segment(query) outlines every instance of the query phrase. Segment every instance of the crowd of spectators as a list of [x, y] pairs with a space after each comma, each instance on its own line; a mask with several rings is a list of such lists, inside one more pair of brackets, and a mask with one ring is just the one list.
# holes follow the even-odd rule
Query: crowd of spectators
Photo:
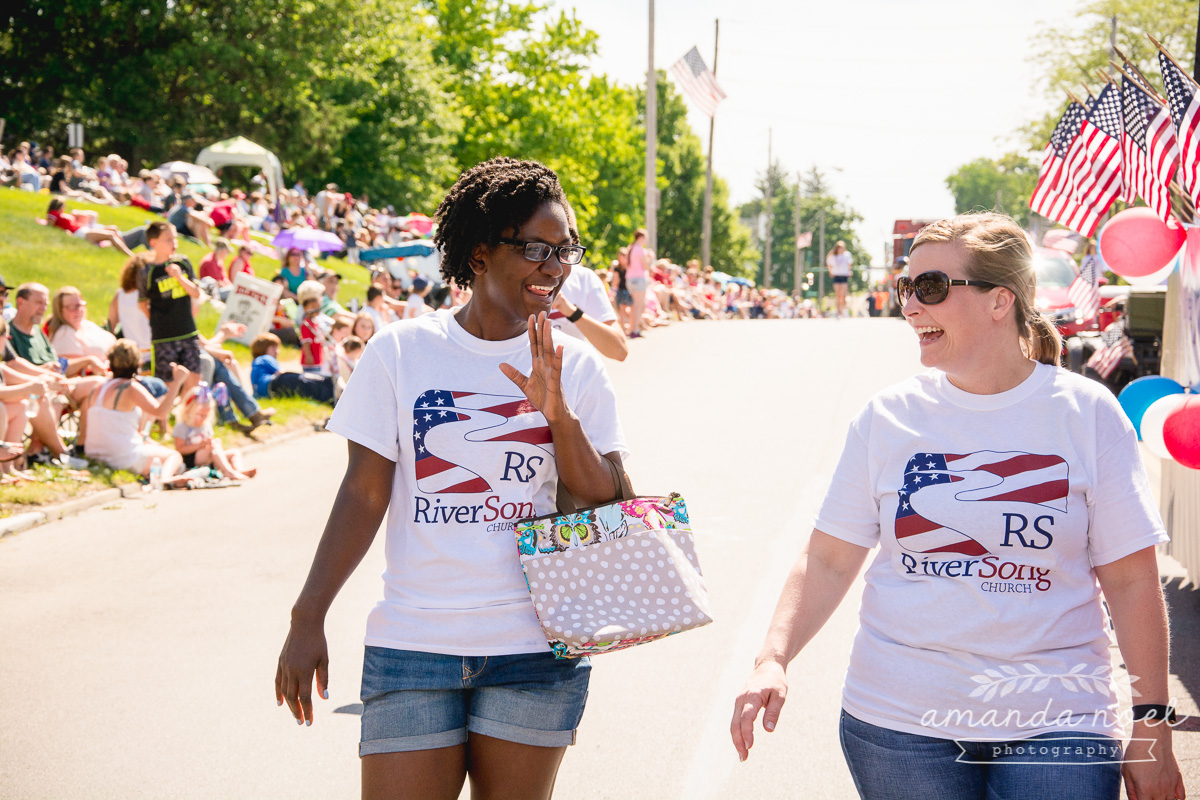
[[[25, 142], [0, 157], [0, 185], [50, 195], [43, 222], [99, 246], [112, 248], [128, 256], [102, 326], [88, 319], [86, 300], [76, 287], [22, 283], [2, 322], [9, 338], [0, 375], [1, 480], [29, 479], [20, 461], [53, 460], [72, 469], [85, 468], [81, 454], [148, 476], [153, 468], [167, 480], [200, 466], [237, 481], [254, 475], [237, 453], [223, 451], [211, 428], [212, 418], [250, 433], [269, 420], [274, 411], [259, 404], [292, 395], [335, 404], [367, 342], [386, 325], [443, 307], [468, 303], [471, 290], [442, 284], [436, 272], [405, 269], [403, 259], [372, 263], [366, 295], [343, 306], [338, 297], [341, 275], [316, 263], [313, 250], [272, 248], [270, 239], [285, 229], [313, 228], [336, 235], [344, 259], [355, 264], [362, 249], [403, 245], [430, 236], [435, 222], [420, 214], [397, 215], [393, 207], [373, 208], [367, 195], [356, 197], [329, 183], [311, 197], [301, 182], [271, 197], [264, 175], [255, 176], [248, 192], [191, 184], [183, 177], [145, 169], [130, 175], [128, 162], [114, 153], [87, 164], [81, 148], [61, 157]], [[813, 303], [777, 290], [765, 290], [692, 261], [683, 266], [653, 256], [642, 230], [606, 269], [574, 268], [550, 316], [554, 328], [590, 342], [606, 357], [622, 361], [629, 353], [628, 339], [639, 338], [650, 329], [685, 320], [770, 319], [816, 316]], [[222, 307], [242, 272], [254, 277], [253, 259], [259, 255], [280, 258], [280, 268], [272, 279], [281, 292], [269, 330], [251, 342], [252, 364], [247, 378], [223, 341], [245, 332], [227, 324], [207, 338], [196, 329], [195, 311], [203, 301]], [[78, 205], [134, 205], [161, 217], [126, 231], [99, 223], [97, 212]], [[208, 249], [197, 268], [175, 250], [181, 235]], [[80, 428], [73, 450], [61, 435], [63, 418], [74, 415]], [[173, 449], [147, 437], [153, 425], [172, 433]], [[299, 348], [298, 369], [279, 361], [283, 345]]]

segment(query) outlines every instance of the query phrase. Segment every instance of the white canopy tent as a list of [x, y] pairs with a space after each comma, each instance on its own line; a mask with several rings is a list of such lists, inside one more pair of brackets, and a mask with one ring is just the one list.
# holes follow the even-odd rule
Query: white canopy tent
[[278, 202], [279, 193], [283, 186], [283, 180], [281, 164], [275, 154], [258, 144], [242, 136], [238, 136], [215, 143], [201, 150], [196, 159], [196, 164], [215, 171], [223, 166], [250, 166], [259, 167], [265, 176], [274, 202]]

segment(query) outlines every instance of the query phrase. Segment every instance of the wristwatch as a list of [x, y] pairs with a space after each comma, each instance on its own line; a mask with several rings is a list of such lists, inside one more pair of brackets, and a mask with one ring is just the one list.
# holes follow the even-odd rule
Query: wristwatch
[[1172, 725], [1176, 724], [1177, 718], [1174, 707], [1168, 705], [1152, 704], [1141, 704], [1132, 706], [1132, 712], [1133, 722], [1146, 720], [1155, 721], [1166, 721], [1168, 725]]
[[572, 314], [566, 317], [568, 322], [575, 323], [583, 317], [584, 313], [582, 309], [577, 306]]

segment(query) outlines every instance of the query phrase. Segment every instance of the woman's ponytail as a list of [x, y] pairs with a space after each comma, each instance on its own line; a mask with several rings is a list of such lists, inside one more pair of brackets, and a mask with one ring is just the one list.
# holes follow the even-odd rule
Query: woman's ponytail
[[1037, 311], [1030, 311], [1028, 326], [1029, 334], [1026, 340], [1030, 358], [1041, 363], [1057, 366], [1060, 362], [1062, 347], [1062, 337], [1057, 327]]

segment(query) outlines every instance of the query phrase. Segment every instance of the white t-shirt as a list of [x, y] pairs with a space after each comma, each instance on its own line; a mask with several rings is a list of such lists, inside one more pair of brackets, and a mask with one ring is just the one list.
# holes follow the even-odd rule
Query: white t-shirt
[[880, 549], [867, 569], [858, 630], [844, 687], [843, 706], [852, 716], [888, 729], [940, 738], [1017, 739], [1065, 729], [1120, 737], [1104, 615], [1094, 568], [1168, 540], [1151, 493], [1133, 428], [1111, 393], [1102, 385], [1056, 367], [1038, 364], [1031, 376], [1014, 389], [996, 395], [974, 395], [958, 389], [934, 369], [876, 395], [852, 423], [842, 455], [814, 527], [847, 542]]
[[384, 327], [397, 320], [396, 315], [385, 305], [380, 311], [369, 305], [362, 308], [372, 319], [374, 323], [376, 333]]
[[847, 277], [851, 275], [851, 269], [853, 262], [853, 257], [847, 249], [840, 254], [830, 254], [827, 258], [826, 265], [831, 276], [840, 277]]
[[[586, 315], [599, 322], [606, 323], [617, 320], [617, 316], [603, 283], [593, 270], [582, 266], [574, 266], [560, 291], [561, 295], [573, 306], [580, 308]], [[585, 341], [587, 339], [574, 323], [569, 322], [561, 312], [554, 310], [548, 316], [553, 329]]]
[[410, 319], [418, 317], [430, 310], [425, 302], [424, 298], [415, 293], [410, 293], [407, 298], [404, 319]]
[[[498, 368], [506, 362], [527, 375], [532, 364], [527, 333], [506, 341], [482, 341], [465, 332], [448, 309], [391, 325], [371, 338], [338, 403], [327, 428], [397, 463], [386, 525], [384, 597], [368, 617], [366, 645], [458, 655], [494, 655], [548, 651], [519, 561], [513, 529], [514, 521], [554, 511], [558, 473], [546, 420]], [[574, 340], [555, 333], [555, 343], [564, 346], [562, 377], [566, 400], [598, 453], [627, 452], [611, 384], [598, 354]]]

